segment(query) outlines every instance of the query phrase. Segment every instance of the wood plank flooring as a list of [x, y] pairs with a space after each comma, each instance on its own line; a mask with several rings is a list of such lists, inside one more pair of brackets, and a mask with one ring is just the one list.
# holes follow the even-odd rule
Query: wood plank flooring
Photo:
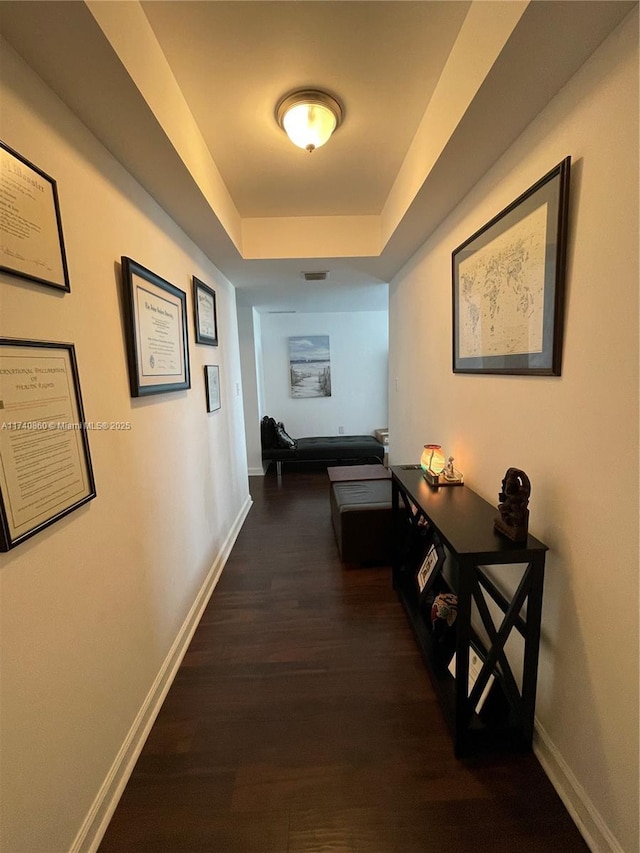
[[587, 847], [533, 755], [480, 757], [460, 762], [453, 757], [452, 745], [399, 601], [392, 589], [389, 568], [345, 568], [339, 560], [331, 526], [326, 470], [285, 470], [281, 488], [272, 474], [249, 480], [255, 502], [102, 842], [99, 853], [158, 851], [225, 853], [512, 853], [587, 852]]

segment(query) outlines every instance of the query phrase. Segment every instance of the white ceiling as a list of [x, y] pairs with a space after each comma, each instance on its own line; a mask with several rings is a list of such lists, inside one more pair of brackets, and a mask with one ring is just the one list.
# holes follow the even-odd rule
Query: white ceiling
[[[168, 2], [142, 2], [142, 6], [241, 217], [380, 214], [466, 14], [469, 2], [425, 2]], [[284, 94], [299, 88], [324, 88], [337, 95], [345, 110], [345, 121], [327, 147], [310, 155], [293, 147], [274, 119], [275, 105]]]
[[[263, 310], [333, 311], [385, 309], [388, 281], [636, 3], [593, 0], [473, 0], [295, 2], [202, 0], [36, 2], [0, 1], [0, 32], [236, 285], [240, 301]], [[282, 95], [298, 87], [324, 87], [342, 99], [345, 121], [327, 145], [310, 155], [292, 145], [276, 123], [273, 109]], [[302, 270], [329, 270], [327, 282], [310, 284], [301, 279]]]

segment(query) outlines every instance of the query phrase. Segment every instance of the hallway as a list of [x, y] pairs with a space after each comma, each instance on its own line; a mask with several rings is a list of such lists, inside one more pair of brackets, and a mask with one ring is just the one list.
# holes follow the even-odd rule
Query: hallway
[[392, 590], [388, 568], [345, 570], [339, 561], [331, 527], [326, 471], [285, 471], [280, 489], [273, 472], [249, 480], [254, 504], [103, 840], [100, 852], [318, 853], [528, 853], [588, 850], [533, 755], [457, 760], [400, 603]]

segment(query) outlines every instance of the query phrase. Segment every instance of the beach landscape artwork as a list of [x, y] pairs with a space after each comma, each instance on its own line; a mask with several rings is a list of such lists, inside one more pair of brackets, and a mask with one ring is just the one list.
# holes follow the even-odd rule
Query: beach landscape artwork
[[331, 396], [331, 378], [329, 336], [325, 335], [311, 335], [289, 337], [289, 352], [291, 396], [295, 398], [326, 397]]

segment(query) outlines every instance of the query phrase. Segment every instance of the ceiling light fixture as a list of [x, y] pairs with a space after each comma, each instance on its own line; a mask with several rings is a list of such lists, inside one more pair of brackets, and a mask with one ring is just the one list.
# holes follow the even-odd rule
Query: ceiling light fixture
[[284, 97], [276, 106], [276, 118], [278, 123], [284, 130], [295, 145], [310, 152], [325, 144], [342, 122], [343, 108], [336, 98], [321, 90], [304, 89], [296, 91]]

